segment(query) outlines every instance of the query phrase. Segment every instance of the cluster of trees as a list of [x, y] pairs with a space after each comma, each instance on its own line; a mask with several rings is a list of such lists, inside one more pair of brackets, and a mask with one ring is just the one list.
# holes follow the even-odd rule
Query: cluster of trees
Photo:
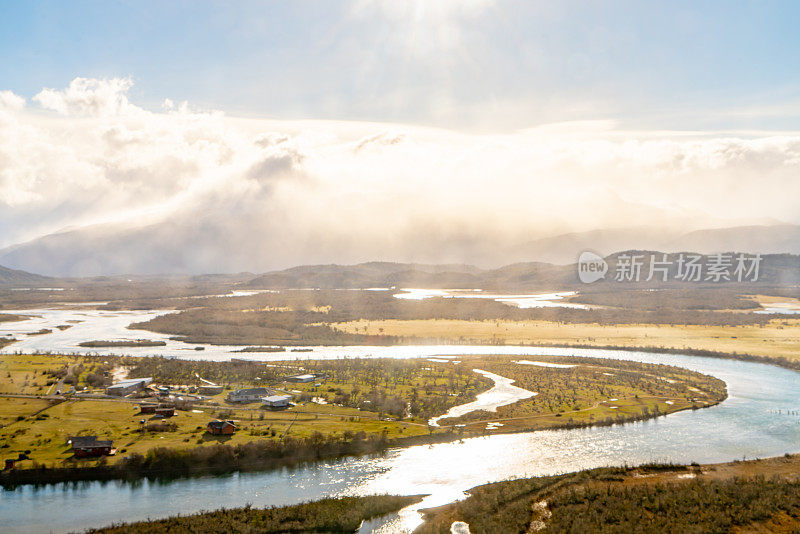
[[272, 310], [251, 312], [247, 310], [232, 311], [209, 308], [201, 308], [160, 316], [146, 322], [133, 324], [131, 328], [143, 329], [170, 334], [187, 343], [300, 346], [304, 345], [377, 344], [391, 344], [398, 339], [384, 336], [371, 336], [347, 333], [334, 329], [328, 324], [320, 324], [328, 320], [323, 313], [316, 312]]
[[[185, 448], [159, 447], [151, 449], [144, 454], [132, 453], [111, 466], [102, 462], [92, 467], [51, 467], [35, 464], [31, 468], [0, 473], [0, 484], [7, 486], [29, 483], [51, 483], [74, 480], [133, 479], [143, 478], [166, 479], [209, 474], [223, 474], [238, 471], [264, 470], [340, 456], [370, 454], [380, 452], [399, 443], [387, 438], [385, 434], [367, 434], [362, 431], [323, 435], [318, 431], [307, 437], [286, 436], [280, 440], [256, 440], [233, 445], [220, 443]], [[422, 442], [426, 437], [404, 439], [410, 443]]]
[[355, 533], [363, 521], [391, 513], [420, 500], [417, 496], [383, 496], [332, 498], [291, 506], [256, 509], [249, 506], [241, 508], [220, 510], [159, 520], [115, 525], [105, 528], [87, 531], [93, 534], [192, 534], [205, 532], [250, 533], [322, 532], [331, 533]]
[[125, 357], [120, 359], [120, 363], [131, 367], [127, 376], [131, 378], [152, 377], [156, 383], [171, 384], [200, 384], [199, 377], [219, 384], [246, 383], [267, 383], [277, 380], [286, 374], [286, 370], [277, 367], [267, 366], [257, 362], [229, 361], [199, 361], [160, 357], [151, 357], [141, 358]]
[[753, 477], [721, 481], [717, 480], [697, 480], [676, 484], [584, 486], [560, 493], [549, 502], [552, 516], [547, 526], [547, 532], [639, 532], [643, 533], [688, 532], [726, 532], [760, 523], [763, 531], [772, 530], [764, 524], [774, 517], [782, 516], [796, 529], [800, 519], [800, 481], [775, 478]]
[[[696, 479], [671, 483], [650, 483], [630, 484], [622, 483], [632, 470], [624, 468], [603, 468], [573, 474], [506, 481], [473, 488], [468, 499], [428, 512], [425, 523], [415, 532], [422, 534], [449, 533], [452, 522], [457, 520], [467, 522], [472, 532], [524, 532], [534, 530], [556, 533], [589, 532], [603, 533], [730, 532], [742, 527], [759, 526], [758, 531], [770, 531], [769, 521], [776, 517], [783, 520], [782, 526], [799, 524], [800, 520], [800, 481], [781, 478], [769, 479], [758, 477], [717, 480]], [[637, 467], [638, 471], [674, 471], [681, 468], [666, 465]], [[535, 521], [537, 528], [530, 528]]]
[[73, 365], [64, 365], [54, 370], [50, 370], [46, 373], [50, 376], [49, 384], [63, 379], [65, 384], [73, 386], [85, 385], [91, 387], [102, 387], [112, 384], [110, 374], [114, 367], [114, 363], [119, 359], [115, 357], [108, 358], [86, 357], [80, 357], [77, 363]]
[[399, 417], [407, 414], [413, 417], [426, 419], [445, 412], [451, 407], [471, 402], [477, 394], [491, 387], [492, 381], [471, 371], [466, 365], [438, 364], [426, 360], [379, 358], [381, 359], [356, 358], [335, 360], [311, 360], [303, 363], [306, 371], [326, 377], [325, 385], [314, 393], [334, 403]]
[[748, 294], [743, 294], [741, 289], [725, 287], [715, 288], [666, 288], [655, 291], [639, 289], [604, 288], [595, 290], [591, 289], [585, 290], [570, 300], [591, 305], [610, 306], [645, 311], [679, 310], [692, 311], [735, 310], [754, 310], [760, 307], [758, 303], [747, 295], [752, 294], [752, 287]]
[[[515, 380], [515, 385], [539, 393], [534, 397], [498, 408], [497, 412], [474, 412], [461, 417], [443, 420], [441, 424], [453, 424], [502, 417], [520, 417], [553, 414], [584, 409], [611, 398], [617, 398], [643, 396], [689, 398], [698, 397], [711, 403], [718, 403], [727, 397], [725, 382], [714, 377], [672, 366], [593, 358], [537, 356], [538, 361], [575, 365], [569, 368], [558, 368], [519, 364], [516, 357], [469, 358], [460, 364], [479, 368]], [[633, 419], [633, 416], [611, 418], [610, 422]], [[658, 413], [644, 413], [645, 418]]]

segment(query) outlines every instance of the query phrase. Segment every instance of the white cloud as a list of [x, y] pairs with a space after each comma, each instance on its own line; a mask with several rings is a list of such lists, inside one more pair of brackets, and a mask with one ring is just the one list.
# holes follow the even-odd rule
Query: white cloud
[[265, 268], [306, 261], [344, 261], [360, 259], [429, 259], [444, 242], [464, 244], [465, 250], [486, 243], [515, 243], [561, 232], [621, 226], [672, 225], [688, 228], [767, 218], [800, 223], [796, 199], [800, 197], [800, 134], [755, 137], [661, 132], [623, 132], [609, 122], [561, 124], [501, 135], [476, 135], [401, 125], [352, 122], [247, 120], [191, 110], [187, 103], [165, 105], [166, 112], [151, 112], [129, 102], [130, 79], [97, 80], [77, 78], [64, 90], [45, 89], [32, 100], [53, 113], [44, 115], [10, 92], [0, 92], [0, 245], [9, 245], [63, 228], [110, 222], [134, 226], [167, 221], [240, 246], [254, 263], [241, 268]]
[[0, 109], [15, 110], [19, 110], [23, 108], [25, 104], [25, 99], [17, 95], [10, 91], [0, 91]]
[[133, 84], [131, 78], [94, 79], [75, 78], [66, 89], [60, 90], [45, 88], [33, 98], [44, 108], [64, 115], [117, 116], [140, 111], [137, 107], [132, 105], [128, 100], [126, 93]]

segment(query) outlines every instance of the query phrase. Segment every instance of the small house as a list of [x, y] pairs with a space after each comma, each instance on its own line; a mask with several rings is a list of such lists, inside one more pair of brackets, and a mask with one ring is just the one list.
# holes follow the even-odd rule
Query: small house
[[226, 401], [233, 403], [239, 403], [258, 402], [263, 397], [273, 395], [273, 391], [267, 388], [261, 387], [253, 388], [241, 389], [230, 392], [227, 396]]
[[113, 441], [109, 440], [98, 440], [96, 436], [76, 436], [69, 439], [68, 443], [71, 447], [73, 453], [76, 458], [95, 457], [114, 454]]
[[207, 425], [207, 430], [210, 434], [215, 435], [230, 435], [234, 434], [236, 430], [236, 426], [233, 420], [216, 420], [214, 421], [210, 421]]
[[140, 404], [139, 406], [141, 415], [142, 414], [152, 414], [156, 413], [156, 409], [158, 408], [158, 405], [154, 404]]
[[106, 394], [113, 396], [125, 396], [135, 392], [144, 390], [146, 385], [152, 382], [152, 378], [146, 378], [126, 379], [106, 388]]
[[262, 397], [261, 402], [266, 406], [274, 409], [285, 408], [289, 406], [292, 397], [289, 395], [270, 395], [272, 396]]
[[154, 409], [154, 413], [163, 417], [171, 417], [175, 415], [175, 408], [171, 406], [160, 406]]

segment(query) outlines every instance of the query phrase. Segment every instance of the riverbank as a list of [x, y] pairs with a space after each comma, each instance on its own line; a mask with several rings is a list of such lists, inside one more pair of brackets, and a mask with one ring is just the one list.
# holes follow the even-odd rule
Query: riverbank
[[[467, 498], [447, 505], [421, 510], [424, 522], [414, 530], [415, 534], [450, 534], [455, 523], [468, 524], [471, 532], [534, 532], [545, 529], [549, 532], [584, 532], [631, 531], [651, 533], [697, 531], [702, 532], [788, 532], [800, 525], [800, 454], [772, 458], [701, 465], [647, 464], [631, 467], [600, 468], [553, 476], [526, 478], [478, 486], [469, 490]], [[248, 507], [219, 510], [150, 521], [119, 524], [87, 531], [94, 534], [141, 533], [158, 534], [162, 533], [251, 532], [254, 526], [261, 532], [310, 531], [355, 532], [364, 521], [387, 515], [420, 502], [422, 496], [366, 496], [323, 499], [298, 505], [266, 508]]]
[[185, 534], [205, 532], [212, 533], [250, 533], [257, 532], [263, 534], [297, 532], [352, 533], [358, 531], [363, 523], [397, 511], [420, 500], [421, 496], [383, 496], [331, 498], [297, 505], [262, 509], [249, 507], [216, 511], [152, 521], [116, 524], [108, 527], [88, 530], [86, 534]]
[[479, 486], [469, 490], [467, 499], [433, 509], [423, 510], [424, 523], [414, 534], [450, 533], [455, 522], [467, 524], [471, 532], [534, 532], [540, 530], [551, 532], [634, 532], [659, 534], [665, 532], [794, 532], [800, 525], [800, 454], [765, 459], [701, 465], [648, 464], [636, 467], [602, 468], [555, 476], [520, 479]]

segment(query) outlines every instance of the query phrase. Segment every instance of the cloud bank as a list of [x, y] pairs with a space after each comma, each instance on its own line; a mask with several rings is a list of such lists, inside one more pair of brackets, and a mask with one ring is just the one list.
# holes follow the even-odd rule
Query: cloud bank
[[[109, 247], [125, 239], [155, 255], [169, 253], [179, 259], [166, 267], [190, 271], [264, 270], [309, 262], [348, 262], [375, 259], [410, 261], [488, 261], [487, 252], [559, 233], [604, 228], [655, 226], [687, 230], [757, 221], [799, 222], [800, 133], [631, 132], [617, 130], [612, 122], [562, 123], [506, 134], [481, 135], [395, 124], [325, 121], [285, 121], [242, 119], [165, 100], [163, 110], [151, 111], [130, 101], [131, 79], [74, 79], [66, 89], [44, 89], [29, 100], [8, 91], [0, 91], [0, 245], [6, 247], [58, 232], [73, 231], [73, 240], [99, 239]], [[103, 270], [101, 261], [90, 268]]]

